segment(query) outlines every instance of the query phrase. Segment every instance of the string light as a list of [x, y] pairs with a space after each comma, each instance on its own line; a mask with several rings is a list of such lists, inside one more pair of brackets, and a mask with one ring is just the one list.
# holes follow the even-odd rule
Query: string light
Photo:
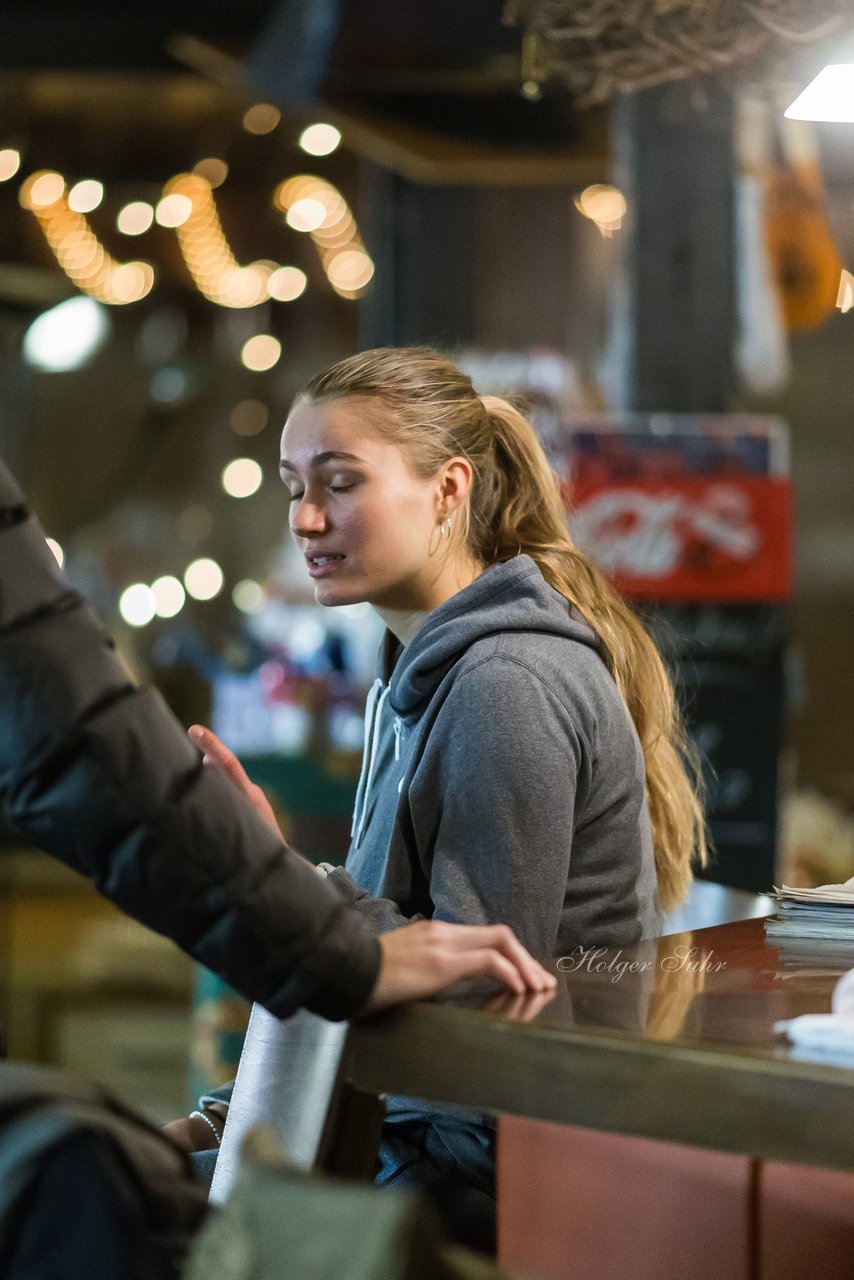
[[323, 203], [317, 199], [309, 196], [296, 200], [286, 211], [286, 222], [293, 229], [300, 232], [312, 232], [321, 226], [327, 218], [326, 209]]
[[103, 199], [104, 193], [103, 183], [93, 179], [78, 181], [70, 190], [68, 194], [68, 204], [71, 209], [79, 213], [88, 213], [99, 207]]
[[315, 123], [304, 129], [300, 136], [298, 146], [307, 153], [319, 157], [331, 154], [340, 144], [342, 135], [338, 129], [331, 125], [324, 123]]
[[217, 157], [209, 157], [201, 160], [194, 166], [193, 172], [207, 180], [211, 187], [215, 189], [223, 184], [228, 177], [229, 167], [225, 161]]
[[164, 200], [180, 196], [190, 209], [187, 218], [176, 226], [176, 233], [183, 258], [197, 287], [208, 300], [225, 307], [244, 308], [257, 306], [268, 298], [268, 282], [276, 267], [275, 263], [258, 261], [242, 267], [234, 257], [222, 228], [209, 181], [198, 173], [185, 173], [174, 176], [164, 187]]
[[159, 225], [168, 228], [178, 228], [188, 221], [193, 212], [193, 202], [186, 194], [175, 192], [164, 196], [158, 203], [155, 209], [155, 219]]
[[246, 341], [241, 349], [241, 360], [245, 367], [256, 372], [263, 372], [272, 368], [279, 360], [281, 353], [281, 344], [274, 336], [267, 334], [258, 334]]
[[141, 235], [150, 229], [154, 221], [154, 208], [150, 203], [142, 201], [134, 201], [124, 206], [119, 213], [116, 220], [117, 229], [122, 233], [130, 236]]
[[6, 181], [14, 177], [20, 168], [21, 160], [21, 156], [19, 150], [15, 148], [4, 148], [0, 150], [0, 181]]
[[52, 171], [38, 171], [27, 178], [21, 186], [19, 197], [21, 205], [33, 213], [60, 267], [80, 291], [100, 302], [110, 305], [123, 305], [141, 300], [150, 292], [155, 280], [153, 267], [147, 262], [119, 262], [111, 257], [101, 244], [84, 215], [70, 208], [65, 182], [61, 175]]
[[374, 273], [374, 265], [362, 241], [354, 218], [343, 196], [331, 183], [313, 175], [298, 175], [278, 185], [273, 197], [274, 206], [284, 214], [289, 225], [310, 235], [317, 249], [325, 273], [333, 290], [340, 296], [351, 300], [360, 297]]
[[300, 297], [307, 287], [307, 278], [304, 272], [294, 266], [282, 266], [273, 272], [268, 281], [268, 291], [270, 296], [278, 301], [293, 301]]

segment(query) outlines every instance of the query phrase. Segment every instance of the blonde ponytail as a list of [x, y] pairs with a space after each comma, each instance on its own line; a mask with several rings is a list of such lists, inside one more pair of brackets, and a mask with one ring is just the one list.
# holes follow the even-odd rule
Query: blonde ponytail
[[310, 383], [299, 399], [316, 401], [347, 396], [379, 399], [384, 411], [370, 419], [379, 433], [403, 449], [415, 474], [429, 478], [450, 458], [461, 454], [470, 460], [475, 478], [468, 506], [466, 536], [470, 552], [482, 564], [500, 563], [524, 552], [536, 562], [545, 580], [577, 608], [601, 642], [608, 668], [630, 711], [643, 751], [661, 908], [666, 912], [683, 900], [692, 881], [691, 858], [705, 865], [707, 850], [697, 771], [668, 674], [657, 649], [638, 618], [589, 559], [571, 541], [558, 485], [535, 431], [521, 412], [497, 396], [477, 397], [468, 378], [446, 358], [427, 348], [383, 348], [349, 357]]

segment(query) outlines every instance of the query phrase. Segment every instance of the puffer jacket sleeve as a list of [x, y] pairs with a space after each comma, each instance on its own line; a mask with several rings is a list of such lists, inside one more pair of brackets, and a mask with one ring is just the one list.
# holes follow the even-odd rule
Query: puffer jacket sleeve
[[169, 938], [248, 997], [282, 1017], [302, 1006], [333, 1020], [352, 1016], [364, 1005], [379, 973], [379, 946], [341, 896], [283, 844], [219, 770], [202, 767], [201, 757], [154, 689], [137, 687], [116, 657], [113, 644], [78, 594], [68, 589], [14, 479], [0, 461], [0, 797], [19, 832], [93, 881], [99, 891], [136, 919]]

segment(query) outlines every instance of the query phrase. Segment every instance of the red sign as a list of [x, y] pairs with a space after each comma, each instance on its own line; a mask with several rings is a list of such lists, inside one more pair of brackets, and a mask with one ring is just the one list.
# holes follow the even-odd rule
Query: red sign
[[777, 476], [749, 475], [714, 476], [680, 475], [668, 479], [648, 477], [619, 479], [585, 474], [583, 467], [568, 492], [569, 528], [575, 540], [624, 595], [660, 601], [785, 602], [791, 592], [791, 488], [788, 480]]

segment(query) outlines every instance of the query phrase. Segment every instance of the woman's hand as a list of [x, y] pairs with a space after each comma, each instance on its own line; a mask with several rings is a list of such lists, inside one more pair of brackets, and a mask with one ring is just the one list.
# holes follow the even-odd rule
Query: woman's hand
[[219, 765], [235, 784], [246, 796], [265, 823], [279, 835], [283, 837], [272, 808], [262, 788], [252, 781], [235, 755], [211, 730], [197, 723], [189, 728], [188, 736], [203, 753], [205, 765]]
[[436, 921], [422, 921], [378, 937], [382, 954], [378, 978], [364, 1011], [372, 1012], [403, 1001], [431, 996], [461, 980], [488, 977], [503, 983], [509, 990], [521, 995], [529, 991], [553, 991], [557, 979], [534, 960], [506, 925], [465, 926]]

